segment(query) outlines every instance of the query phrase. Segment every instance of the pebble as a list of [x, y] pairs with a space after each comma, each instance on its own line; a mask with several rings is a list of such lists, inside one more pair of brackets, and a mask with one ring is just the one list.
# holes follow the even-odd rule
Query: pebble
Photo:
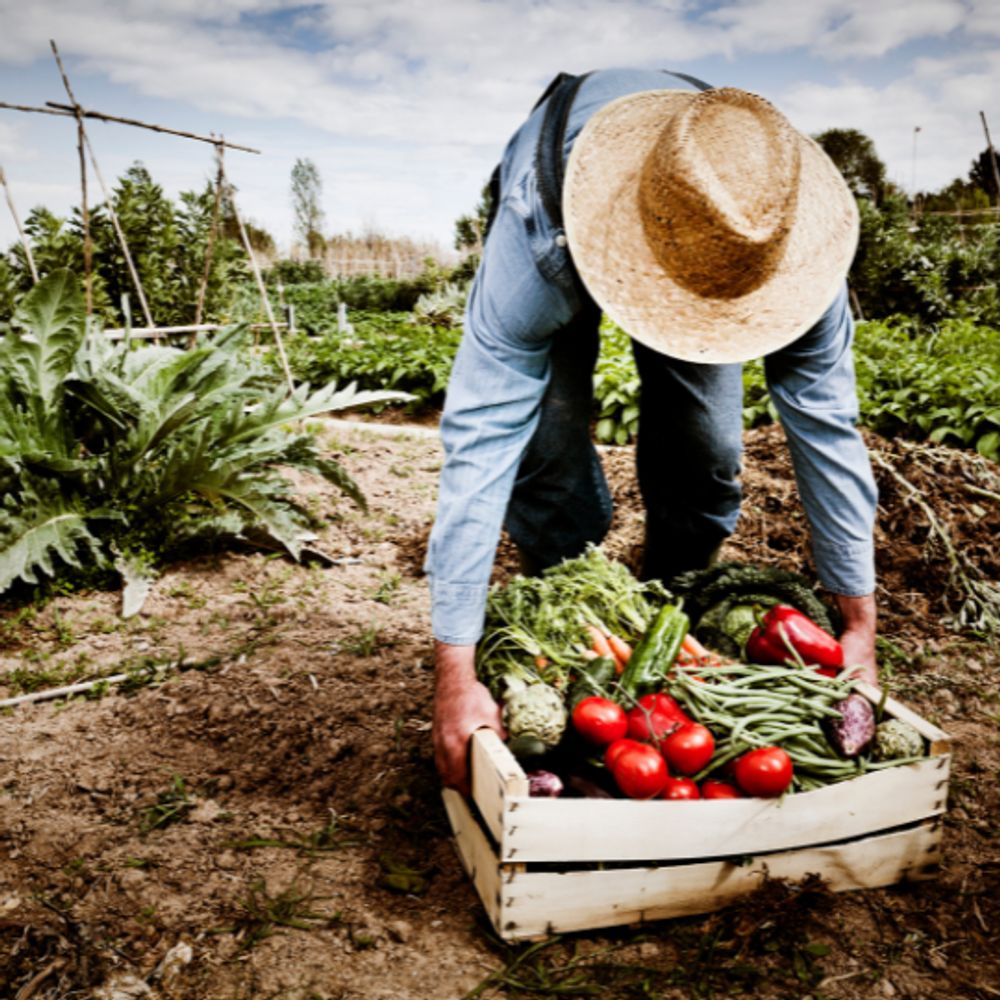
[[412, 926], [409, 922], [400, 919], [388, 922], [386, 928], [392, 938], [398, 942], [405, 943], [412, 937]]
[[897, 993], [895, 986], [887, 979], [883, 979], [880, 984], [880, 988], [883, 995], [889, 997], [895, 996]]
[[224, 851], [215, 857], [215, 866], [223, 870], [234, 870], [238, 865], [238, 859], [234, 853], [230, 851]]
[[660, 954], [661, 950], [660, 946], [654, 942], [648, 941], [640, 944], [638, 949], [640, 957], [644, 959], [654, 958]]

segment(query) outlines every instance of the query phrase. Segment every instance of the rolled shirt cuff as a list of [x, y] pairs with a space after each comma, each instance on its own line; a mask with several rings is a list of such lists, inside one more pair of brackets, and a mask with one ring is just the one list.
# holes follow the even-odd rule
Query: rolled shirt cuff
[[833, 593], [845, 596], [865, 596], [874, 592], [876, 579], [874, 561], [874, 547], [872, 543], [838, 544], [826, 544], [813, 542], [813, 552], [819, 578], [824, 587]]
[[475, 645], [482, 636], [489, 584], [469, 584], [440, 582], [432, 579], [430, 587], [432, 604], [431, 616], [434, 638], [441, 642], [454, 645]]

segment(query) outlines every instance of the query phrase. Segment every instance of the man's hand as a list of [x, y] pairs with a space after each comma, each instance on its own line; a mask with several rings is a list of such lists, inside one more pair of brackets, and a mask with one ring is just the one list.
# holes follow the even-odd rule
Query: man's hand
[[874, 594], [857, 597], [837, 595], [836, 600], [842, 616], [844, 626], [839, 640], [843, 648], [846, 676], [855, 676], [874, 685], [878, 683], [875, 647], [877, 613]]
[[468, 795], [469, 789], [467, 749], [471, 733], [480, 728], [493, 728], [499, 735], [504, 736], [499, 707], [485, 686], [476, 679], [475, 666], [475, 646], [456, 646], [438, 642], [435, 646], [436, 682], [433, 721], [433, 737], [436, 765], [444, 784]]

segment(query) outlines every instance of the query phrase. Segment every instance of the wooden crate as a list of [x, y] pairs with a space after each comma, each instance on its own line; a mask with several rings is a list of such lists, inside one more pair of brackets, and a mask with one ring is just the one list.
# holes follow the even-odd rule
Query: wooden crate
[[[509, 940], [708, 912], [722, 907], [757, 888], [764, 874], [793, 880], [818, 872], [835, 892], [932, 877], [940, 856], [941, 814], [945, 811], [950, 760], [949, 736], [890, 698], [884, 714], [912, 723], [930, 744], [930, 755], [919, 763], [881, 770], [824, 788], [779, 799], [693, 801], [529, 798], [525, 772], [492, 730], [475, 732], [471, 747], [472, 795], [476, 810], [457, 792], [445, 788], [443, 798], [463, 866], [471, 877], [498, 934]], [[863, 693], [877, 701], [878, 692], [868, 687]]]

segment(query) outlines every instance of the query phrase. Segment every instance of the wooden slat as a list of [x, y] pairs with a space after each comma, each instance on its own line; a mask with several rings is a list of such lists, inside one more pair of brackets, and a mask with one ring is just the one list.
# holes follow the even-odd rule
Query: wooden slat
[[528, 798], [528, 782], [524, 772], [505, 744], [493, 730], [481, 729], [474, 733], [471, 742], [472, 795], [489, 829], [498, 843], [502, 841], [505, 824], [505, 813], [510, 807], [511, 799]]
[[525, 798], [510, 803], [500, 844], [502, 862], [573, 861], [626, 861], [731, 857], [839, 841], [911, 823], [945, 811], [949, 757], [939, 757], [875, 772], [811, 792], [794, 794], [779, 800], [755, 798], [712, 801], [655, 801]]
[[509, 940], [709, 912], [720, 908], [759, 887], [765, 865], [771, 877], [798, 880], [811, 873], [821, 873], [834, 892], [889, 885], [898, 881], [931, 877], [929, 869], [939, 861], [940, 824], [929, 822], [907, 830], [828, 847], [791, 851], [755, 859], [751, 865], [739, 866], [723, 862], [598, 871], [518, 874], [502, 885], [501, 934]]
[[464, 799], [456, 790], [445, 788], [442, 792], [442, 797], [455, 838], [456, 847], [463, 866], [473, 883], [494, 926], [499, 930], [500, 922], [500, 885], [501, 873], [498, 859], [488, 840]]

